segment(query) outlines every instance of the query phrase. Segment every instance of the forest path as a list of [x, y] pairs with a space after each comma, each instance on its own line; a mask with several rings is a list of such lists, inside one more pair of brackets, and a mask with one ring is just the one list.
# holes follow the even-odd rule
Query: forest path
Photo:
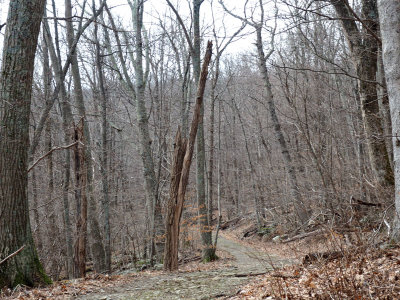
[[240, 244], [223, 236], [219, 236], [218, 243], [218, 248], [230, 253], [234, 258], [232, 265], [233, 266], [214, 270], [205, 271], [166, 273], [159, 275], [154, 275], [148, 274], [135, 278], [135, 281], [128, 285], [104, 289], [104, 293], [89, 294], [84, 296], [79, 296], [73, 299], [94, 300], [116, 300], [151, 299], [212, 299], [227, 295], [233, 294], [240, 286], [244, 285], [252, 279], [257, 274], [266, 272], [272, 269], [272, 265], [277, 268], [292, 262], [287, 259], [282, 259]]

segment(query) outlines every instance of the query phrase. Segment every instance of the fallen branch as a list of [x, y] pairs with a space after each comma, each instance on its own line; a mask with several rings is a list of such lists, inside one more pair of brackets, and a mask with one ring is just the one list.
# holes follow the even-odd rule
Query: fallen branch
[[231, 275], [231, 277], [236, 277], [240, 278], [245, 277], [251, 277], [264, 275], [270, 273], [270, 271], [265, 271], [267, 272], [253, 273], [240, 273]]
[[201, 260], [201, 256], [192, 256], [194, 257], [184, 258], [179, 260], [179, 263], [184, 264], [195, 261], [197, 261]]
[[322, 234], [326, 232], [326, 230], [324, 229], [319, 229], [314, 231], [301, 234], [295, 236], [286, 240], [282, 241], [282, 243], [287, 243], [301, 239], [303, 239], [307, 237]]
[[222, 224], [221, 223], [220, 229], [223, 230], [224, 230], [232, 226], [237, 224], [241, 219], [241, 217], [237, 217], [233, 219], [227, 221]]
[[42, 156], [38, 159], [29, 167], [27, 171], [28, 173], [42, 160], [51, 154], [55, 151], [59, 150], [63, 150], [68, 149], [78, 144], [82, 144], [83, 145], [80, 141], [77, 141], [69, 145], [65, 146], [61, 146], [52, 148], [51, 150], [44, 155]]
[[0, 265], [4, 263], [8, 260], [15, 256], [22, 251], [25, 247], [25, 245], [23, 245], [23, 246], [13, 253], [8, 256], [2, 260], [0, 261]]
[[298, 275], [293, 275], [278, 273], [273, 273], [275, 274], [271, 274], [271, 276], [276, 278], [291, 279], [300, 278], [300, 276]]

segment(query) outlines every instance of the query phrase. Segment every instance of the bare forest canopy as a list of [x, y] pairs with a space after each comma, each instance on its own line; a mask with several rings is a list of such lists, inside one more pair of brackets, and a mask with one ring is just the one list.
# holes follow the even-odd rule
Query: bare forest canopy
[[[293, 236], [319, 230], [319, 226], [381, 230], [397, 239], [400, 227], [395, 220], [395, 189], [398, 185], [397, 141], [398, 119], [392, 124], [391, 113], [398, 112], [398, 70], [393, 70], [400, 46], [386, 45], [385, 36], [394, 41], [390, 28], [396, 21], [389, 11], [391, 1], [361, 0], [247, 0], [226, 1], [220, 0], [86, 0], [10, 1], [0, 0], [0, 32], [3, 52], [0, 82], [0, 192], [0, 217], [10, 222], [0, 222], [0, 286], [30, 285], [47, 281], [46, 272], [53, 279], [83, 277], [87, 271], [109, 272], [127, 261], [163, 262], [166, 270], [176, 269], [183, 252], [201, 250], [203, 261], [215, 260], [216, 235], [222, 222], [250, 214], [258, 232], [273, 236], [288, 233]], [[28, 270], [21, 266], [18, 259], [22, 256], [31, 260]], [[34, 10], [31, 18], [36, 27], [27, 25], [23, 15]], [[15, 214], [24, 216], [12, 225]], [[16, 75], [23, 68], [28, 76]], [[21, 237], [10, 239], [9, 231]], [[19, 91], [16, 82], [25, 82]]]

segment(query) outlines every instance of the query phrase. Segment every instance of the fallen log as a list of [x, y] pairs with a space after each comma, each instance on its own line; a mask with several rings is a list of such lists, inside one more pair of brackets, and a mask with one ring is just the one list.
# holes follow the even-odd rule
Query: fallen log
[[287, 243], [298, 240], [303, 239], [308, 237], [325, 233], [327, 231], [324, 229], [320, 229], [310, 232], [300, 234], [288, 239], [282, 241], [282, 243]]
[[243, 230], [242, 238], [244, 238], [249, 237], [258, 232], [258, 227], [256, 225], [252, 225], [252, 226], [244, 231]]
[[229, 220], [225, 222], [221, 225], [220, 224], [220, 229], [223, 230], [224, 230], [228, 228], [237, 224], [241, 219], [240, 217], [236, 217], [236, 218]]

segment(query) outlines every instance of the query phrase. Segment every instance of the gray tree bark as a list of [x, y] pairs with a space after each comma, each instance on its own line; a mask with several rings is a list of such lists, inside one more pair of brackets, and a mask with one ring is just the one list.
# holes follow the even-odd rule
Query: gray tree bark
[[[102, 186], [103, 200], [102, 205], [104, 213], [104, 239], [105, 261], [105, 271], [110, 274], [111, 271], [111, 242], [110, 219], [110, 204], [109, 195], [108, 172], [107, 164], [108, 160], [108, 148], [107, 133], [108, 129], [107, 122], [107, 97], [105, 87], [103, 69], [103, 63], [102, 59], [103, 55], [98, 37], [98, 24], [96, 21], [94, 35], [96, 47], [96, 62], [98, 85], [100, 90], [101, 112], [101, 138], [102, 142], [101, 147], [101, 164], [100, 169], [102, 180]], [[93, 9], [95, 14], [95, 3], [93, 0]]]
[[[44, 28], [43, 29], [48, 47], [52, 64], [56, 84], [60, 86], [60, 97], [63, 122], [62, 123], [64, 131], [64, 141], [65, 145], [71, 144], [73, 140], [73, 133], [72, 132], [75, 127], [72, 115], [72, 111], [68, 99], [63, 78], [58, 32], [58, 26], [56, 21], [54, 25], [55, 41], [55, 46], [51, 38], [50, 29], [47, 20], [43, 20]], [[73, 250], [72, 229], [70, 215], [69, 193], [71, 177], [71, 154], [69, 150], [65, 150], [65, 165], [64, 167], [65, 171], [63, 181], [63, 197], [64, 219], [64, 232], [66, 245], [67, 261], [67, 271], [69, 279], [73, 277]], [[55, 0], [52, 1], [53, 7], [53, 11], [55, 14]]]
[[396, 240], [400, 240], [400, 153], [400, 67], [400, 17], [400, 2], [397, 0], [379, 0], [378, 3], [382, 41], [383, 59], [390, 106], [390, 110], [392, 125], [392, 135], [394, 159], [395, 193], [395, 206], [396, 212], [394, 225], [392, 233], [392, 237]]
[[23, 250], [0, 265], [0, 288], [7, 287], [13, 287], [20, 284], [31, 286], [50, 283], [50, 280], [45, 273], [38, 258], [32, 236], [30, 222], [27, 190], [28, 184], [28, 171], [29, 125], [34, 61], [41, 21], [44, 9], [45, 1], [41, 0], [29, 1], [15, 0], [10, 3], [7, 20], [0, 77], [0, 259], [4, 258], [23, 247]]
[[[362, 0], [362, 17], [364, 19], [361, 32], [358, 28], [355, 19], [357, 17], [351, 8], [347, 0], [330, 0], [341, 20], [342, 26], [344, 30], [355, 67], [358, 78], [358, 85], [361, 102], [361, 109], [364, 127], [367, 137], [368, 152], [371, 162], [371, 166], [377, 180], [383, 185], [393, 185], [393, 171], [390, 164], [389, 152], [386, 146], [384, 136], [383, 123], [380, 112], [379, 107], [376, 79], [378, 56], [378, 42], [376, 38], [378, 30], [378, 13], [376, 5], [376, 0]], [[389, 129], [391, 125], [387, 125]]]

